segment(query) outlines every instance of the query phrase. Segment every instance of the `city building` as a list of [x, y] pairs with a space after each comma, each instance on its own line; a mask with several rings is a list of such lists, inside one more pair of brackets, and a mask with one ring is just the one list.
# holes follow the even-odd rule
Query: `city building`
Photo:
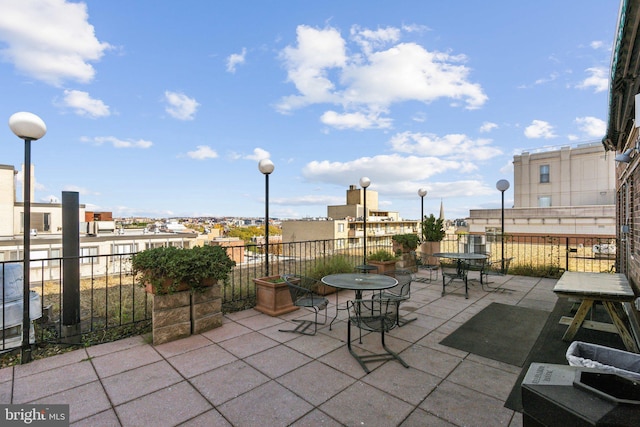
[[[514, 175], [512, 184], [514, 191], [514, 202], [512, 207], [505, 206], [504, 215], [504, 232], [511, 236], [535, 235], [540, 236], [564, 236], [610, 238], [615, 237], [615, 172], [614, 157], [603, 150], [601, 143], [591, 143], [570, 147], [563, 147], [558, 150], [546, 151], [533, 153], [527, 152], [514, 156]], [[502, 208], [498, 209], [471, 209], [467, 220], [470, 235], [500, 234], [502, 227]], [[500, 197], [500, 192], [496, 189], [496, 198]]]
[[[126, 229], [117, 227], [110, 212], [87, 212], [85, 205], [79, 204], [80, 256], [94, 258], [82, 258], [80, 269], [82, 275], [107, 273], [109, 268], [106, 255], [128, 254], [150, 248], [169, 245], [181, 247], [191, 247], [197, 244], [198, 234], [188, 230], [184, 232], [162, 231], [158, 228], [153, 231], [146, 229]], [[42, 203], [31, 201], [31, 229], [26, 232], [31, 233], [30, 247], [32, 278], [36, 280], [60, 277], [60, 263], [49, 259], [62, 257], [62, 219], [63, 205], [59, 203]], [[11, 261], [23, 259], [23, 223], [24, 203], [17, 201], [16, 171], [13, 166], [0, 165], [0, 261]], [[33, 178], [34, 170], [33, 165], [31, 171], [32, 176], [31, 183], [36, 182]], [[114, 270], [120, 267], [113, 265]], [[32, 199], [35, 192], [31, 191]]]
[[339, 244], [345, 243], [346, 248], [337, 248], [335, 249], [362, 248], [364, 244], [365, 219], [366, 217], [366, 230], [367, 244], [373, 247], [379, 244], [389, 245], [394, 234], [418, 233], [420, 221], [402, 219], [397, 211], [379, 210], [378, 193], [372, 190], [366, 190], [366, 212], [365, 210], [364, 189], [350, 185], [346, 192], [346, 205], [327, 206], [327, 218], [295, 220], [283, 220], [281, 224], [282, 228], [282, 243], [334, 239], [342, 239]]

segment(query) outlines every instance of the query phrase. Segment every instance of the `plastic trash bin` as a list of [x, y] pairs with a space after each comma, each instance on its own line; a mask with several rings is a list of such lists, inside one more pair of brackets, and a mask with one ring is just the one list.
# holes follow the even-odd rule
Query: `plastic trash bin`
[[566, 358], [570, 366], [593, 368], [621, 375], [636, 380], [640, 380], [640, 354], [625, 351], [599, 345], [578, 341], [574, 341], [570, 345], [566, 353]]

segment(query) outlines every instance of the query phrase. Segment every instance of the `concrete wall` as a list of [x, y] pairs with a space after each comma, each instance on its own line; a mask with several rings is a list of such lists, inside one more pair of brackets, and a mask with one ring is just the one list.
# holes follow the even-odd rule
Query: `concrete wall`
[[[613, 205], [615, 197], [615, 164], [613, 155], [605, 153], [603, 146], [599, 143], [581, 145], [577, 147], [564, 147], [559, 150], [531, 154], [527, 152], [514, 156], [514, 208], [539, 207], [538, 201], [541, 196], [551, 196], [551, 206]], [[540, 165], [549, 165], [549, 183], [540, 183]]]

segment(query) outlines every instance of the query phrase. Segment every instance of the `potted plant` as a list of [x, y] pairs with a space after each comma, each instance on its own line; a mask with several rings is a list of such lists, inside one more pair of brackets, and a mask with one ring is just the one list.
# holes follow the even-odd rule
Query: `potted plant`
[[427, 264], [437, 264], [439, 259], [430, 257], [431, 254], [440, 252], [440, 243], [444, 238], [446, 234], [444, 228], [444, 220], [441, 218], [436, 219], [434, 215], [430, 214], [429, 218], [425, 216], [421, 225], [424, 239], [420, 247], [420, 252], [428, 257], [426, 261]]
[[407, 233], [405, 234], [397, 234], [392, 236], [392, 240], [393, 248], [394, 252], [408, 253], [412, 251], [415, 251], [419, 243], [419, 238], [417, 234], [411, 233]]
[[394, 271], [396, 268], [396, 263], [399, 259], [396, 255], [389, 251], [384, 249], [380, 249], [375, 252], [371, 253], [367, 258], [368, 263], [377, 267], [377, 274], [383, 274]]
[[253, 281], [255, 285], [256, 299], [256, 304], [254, 308], [258, 311], [273, 316], [278, 316], [299, 309], [299, 307], [293, 305], [289, 289], [287, 284], [280, 275], [272, 275], [254, 278]]
[[202, 292], [205, 287], [212, 286], [219, 281], [225, 283], [236, 262], [231, 260], [225, 249], [219, 246], [208, 246], [197, 246], [191, 249], [172, 247], [174, 246], [152, 248], [134, 254], [131, 259], [132, 268], [140, 286], [144, 287], [148, 292], [159, 295], [171, 294], [178, 291], [187, 290], [194, 292]]
[[392, 235], [393, 250], [400, 259], [396, 264], [398, 268], [405, 268], [414, 271], [416, 267], [415, 256], [415, 252], [419, 243], [419, 238], [417, 234], [413, 233], [408, 233], [404, 234]]
[[[318, 259], [306, 275], [319, 281], [325, 276], [333, 274], [347, 273], [351, 273], [354, 271], [354, 267], [351, 261], [347, 257], [340, 255], [336, 255], [325, 258]], [[323, 284], [320, 284], [315, 290], [315, 292], [321, 295], [327, 295], [336, 292], [337, 289], [331, 286]]]
[[186, 337], [192, 334], [201, 333], [222, 325], [222, 303], [220, 282], [226, 282], [236, 262], [230, 259], [225, 249], [219, 246], [197, 246], [191, 249], [185, 249], [174, 247], [161, 247], [145, 250], [133, 255], [131, 261], [134, 274], [140, 286], [144, 286], [147, 291], [153, 295], [152, 332], [153, 344], [155, 345]]

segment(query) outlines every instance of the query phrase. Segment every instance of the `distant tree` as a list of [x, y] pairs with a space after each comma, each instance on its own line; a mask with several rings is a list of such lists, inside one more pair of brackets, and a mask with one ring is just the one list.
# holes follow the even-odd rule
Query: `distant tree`
[[[227, 235], [229, 237], [237, 237], [246, 242], [251, 242], [252, 238], [259, 236], [264, 236], [265, 232], [265, 227], [249, 226], [247, 227], [237, 227], [230, 229]], [[279, 235], [283, 234], [280, 227], [270, 225], [269, 230], [269, 236]]]
[[422, 231], [424, 235], [425, 241], [432, 242], [437, 242], [442, 241], [445, 236], [445, 232], [443, 224], [444, 223], [443, 219], [436, 219], [433, 213], [427, 218], [426, 214], [422, 223]]

